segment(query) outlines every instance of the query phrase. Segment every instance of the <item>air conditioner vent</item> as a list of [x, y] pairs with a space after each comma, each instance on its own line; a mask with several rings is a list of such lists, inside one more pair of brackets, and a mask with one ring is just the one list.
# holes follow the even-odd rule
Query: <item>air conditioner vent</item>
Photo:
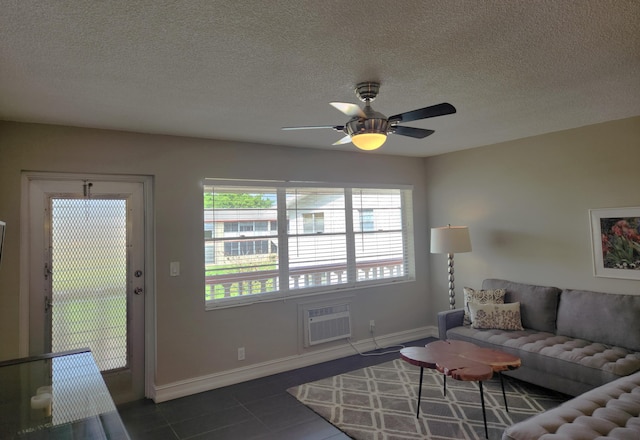
[[351, 335], [349, 304], [338, 305], [311, 309], [307, 310], [308, 342], [309, 346], [327, 342], [350, 337]]

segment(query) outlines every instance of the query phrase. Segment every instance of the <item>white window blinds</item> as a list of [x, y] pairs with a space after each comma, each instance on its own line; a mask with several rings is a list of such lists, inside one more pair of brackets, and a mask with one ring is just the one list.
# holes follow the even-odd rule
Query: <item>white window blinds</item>
[[310, 184], [288, 185], [284, 183], [270, 183], [264, 186], [225, 181], [207, 180], [204, 185], [205, 298], [208, 306], [229, 305], [285, 296], [356, 287], [361, 284], [385, 283], [413, 279], [413, 241], [411, 200], [412, 192], [410, 188], [358, 188], [325, 184]]

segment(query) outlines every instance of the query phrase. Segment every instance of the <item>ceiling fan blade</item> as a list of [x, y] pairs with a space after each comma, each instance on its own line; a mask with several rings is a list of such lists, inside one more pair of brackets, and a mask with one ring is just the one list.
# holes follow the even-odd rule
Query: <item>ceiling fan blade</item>
[[434, 130], [410, 127], [396, 126], [391, 133], [421, 139], [426, 137], [434, 133]]
[[349, 143], [351, 142], [351, 137], [352, 136], [348, 135], [333, 143], [332, 145], [339, 145]]
[[318, 129], [331, 128], [337, 131], [343, 131], [344, 127], [345, 126], [324, 125], [320, 126], [305, 126], [287, 127], [283, 127], [280, 129], [285, 130], [301, 130], [314, 129]]
[[331, 105], [346, 115], [354, 117], [355, 116], [366, 118], [366, 115], [362, 109], [357, 105], [349, 103], [337, 102], [331, 102], [330, 105]]
[[413, 121], [423, 119], [456, 113], [456, 108], [452, 105], [448, 103], [443, 103], [431, 106], [420, 109], [395, 115], [388, 118], [390, 123], [396, 123]]

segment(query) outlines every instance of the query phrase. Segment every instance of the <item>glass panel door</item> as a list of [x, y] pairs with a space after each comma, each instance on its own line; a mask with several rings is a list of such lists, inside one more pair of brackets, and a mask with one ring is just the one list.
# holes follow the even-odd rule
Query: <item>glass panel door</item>
[[144, 183], [139, 180], [109, 180], [107, 176], [89, 181], [89, 176], [75, 179], [61, 175], [51, 179], [44, 177], [29, 180], [29, 310], [29, 351], [31, 355], [87, 348], [91, 350], [114, 401], [121, 403], [142, 398], [145, 394], [146, 347], [145, 342], [145, 220]]
[[51, 341], [52, 353], [83, 348], [90, 348], [100, 370], [105, 371], [128, 367], [127, 347], [128, 343], [127, 322], [127, 199], [95, 199], [51, 198], [51, 313]]

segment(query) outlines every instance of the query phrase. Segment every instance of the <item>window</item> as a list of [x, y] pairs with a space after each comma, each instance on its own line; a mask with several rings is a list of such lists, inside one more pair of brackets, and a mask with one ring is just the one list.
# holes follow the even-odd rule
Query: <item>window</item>
[[357, 212], [359, 216], [359, 220], [358, 224], [360, 229], [358, 230], [361, 232], [370, 231], [374, 231], [374, 211], [371, 207], [367, 209], [358, 209]]
[[211, 179], [204, 183], [205, 265], [205, 297], [208, 307], [224, 306], [287, 296], [349, 288], [361, 285], [386, 283], [414, 279], [411, 188], [406, 187], [380, 188], [359, 188], [321, 184], [301, 183], [294, 186], [280, 183], [220, 181]]
[[[229, 222], [224, 222], [224, 232], [234, 233], [237, 232], [267, 231], [268, 231], [271, 224], [272, 230], [276, 230], [276, 226], [277, 222], [261, 221], [246, 221], [242, 222], [234, 221]], [[206, 224], [205, 225], [205, 229], [207, 229]]]
[[303, 233], [320, 233], [324, 232], [324, 213], [309, 213], [305, 214], [302, 214], [303, 222]]
[[269, 242], [266, 240], [261, 240], [257, 241], [229, 241], [224, 243], [224, 256], [240, 256], [261, 254], [265, 254], [269, 253]]

